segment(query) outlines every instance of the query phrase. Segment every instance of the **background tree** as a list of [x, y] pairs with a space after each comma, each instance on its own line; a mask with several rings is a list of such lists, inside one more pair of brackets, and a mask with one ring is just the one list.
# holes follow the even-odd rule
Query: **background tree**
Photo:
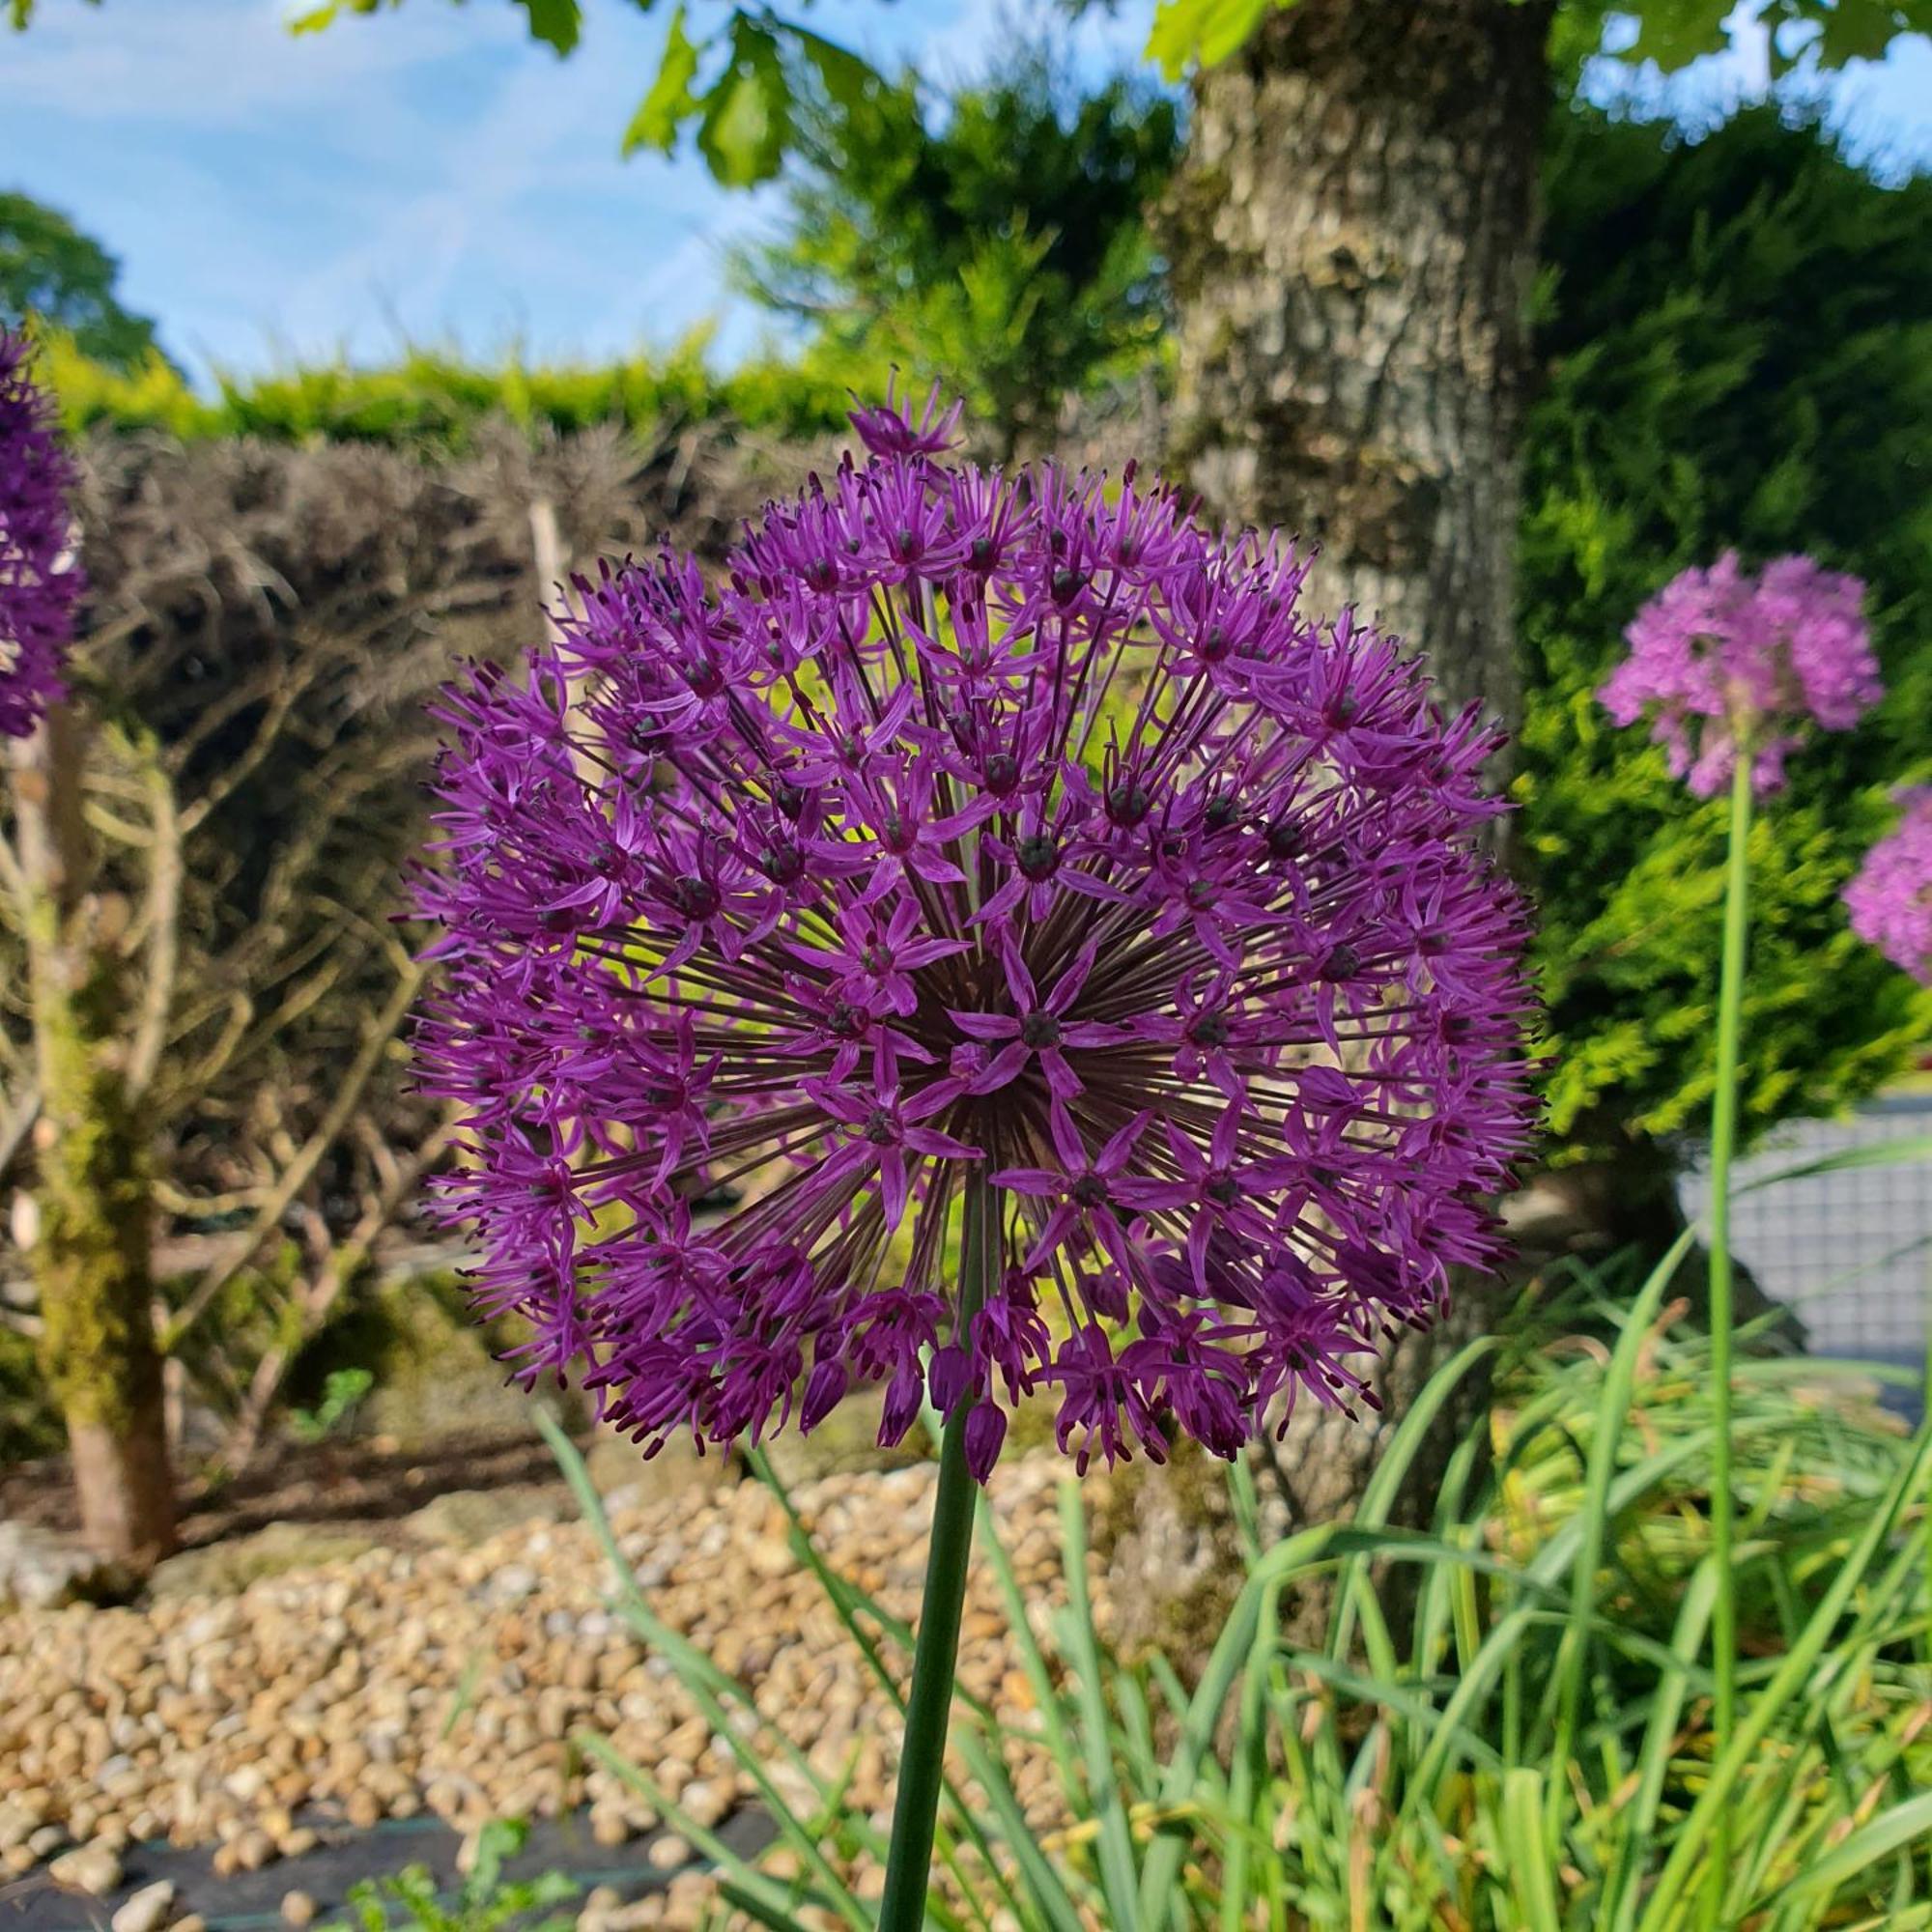
[[126, 308], [117, 295], [120, 262], [57, 212], [20, 193], [0, 192], [0, 326], [19, 327], [32, 319], [67, 333], [83, 355], [121, 372], [136, 369], [159, 354], [153, 322]]
[[[1521, 718], [1521, 662], [1515, 626], [1522, 439], [1532, 362], [1529, 331], [1547, 103], [1600, 45], [1607, 7], [1591, 0], [1165, 0], [1151, 44], [1171, 74], [1196, 64], [1186, 159], [1173, 194], [1170, 233], [1179, 333], [1171, 443], [1177, 463], [1220, 514], [1299, 530], [1323, 546], [1313, 586], [1318, 602], [1353, 602], [1427, 650], [1450, 696], [1481, 699], [1514, 726]], [[1389, 1430], [1304, 1412], [1278, 1468], [1293, 1516], [1317, 1520], [1350, 1509], [1366, 1483]], [[1821, 66], [1882, 50], [1892, 32], [1932, 19], [1927, 0], [1776, 0], [1762, 11], [1780, 61], [1800, 51]], [[1465, 1289], [1450, 1321], [1400, 1342], [1373, 1375], [1385, 1417], [1399, 1417], [1448, 1355], [1495, 1319], [1495, 1296]], [[1728, 7], [1710, 0], [1648, 0], [1629, 54], [1670, 71], [1721, 45]], [[1464, 1420], [1450, 1404], [1396, 1504], [1394, 1520], [1426, 1522], [1442, 1463]], [[1480, 1374], [1465, 1385], [1471, 1413], [1486, 1394]]]
[[1145, 216], [1171, 174], [1180, 144], [1176, 105], [1144, 80], [1120, 75], [1087, 91], [1047, 43], [1023, 48], [985, 80], [939, 101], [911, 71], [844, 111], [818, 86], [807, 97], [798, 170], [786, 187], [786, 214], [778, 236], [737, 255], [738, 282], [765, 306], [807, 325], [807, 366], [864, 386], [895, 362], [922, 382], [940, 379], [966, 396], [970, 413], [1003, 458], [1041, 447], [1052, 434], [1064, 397], [1083, 395], [1149, 365], [1168, 323], [1162, 277]]
[[[1430, 651], [1441, 681], [1458, 696], [1479, 696], [1514, 723], [1520, 682], [1512, 620], [1520, 444], [1529, 362], [1527, 301], [1536, 265], [1538, 184], [1546, 102], [1601, 45], [1605, 0], [1164, 0], [1150, 45], [1172, 75], [1197, 64], [1188, 153], [1170, 219], [1179, 333], [1172, 441], [1176, 459], [1222, 515], [1298, 529], [1323, 545], [1317, 594], [1356, 603]], [[1774, 60], [1830, 65], [1882, 51], [1892, 32], [1932, 20], [1927, 0], [1775, 0], [1758, 13], [1774, 33]], [[1724, 44], [1722, 0], [1654, 0], [1625, 10], [1637, 28], [1626, 57], [1671, 71]]]

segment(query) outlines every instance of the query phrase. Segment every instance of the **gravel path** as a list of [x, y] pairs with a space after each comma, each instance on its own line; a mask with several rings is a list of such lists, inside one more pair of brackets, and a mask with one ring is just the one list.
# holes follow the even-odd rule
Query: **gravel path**
[[[45, 1877], [116, 1905], [142, 1875], [143, 1843], [206, 1848], [206, 1878], [229, 1881], [323, 1855], [348, 1832], [430, 1817], [467, 1833], [494, 1816], [572, 1821], [610, 1866], [669, 1871], [690, 1856], [635, 1792], [568, 1743], [574, 1732], [600, 1735], [708, 1824], [741, 1815], [749, 1790], [670, 1673], [606, 1606], [611, 1579], [588, 1528], [578, 1522], [530, 1521], [469, 1548], [374, 1548], [349, 1561], [257, 1581], [235, 1595], [169, 1598], [133, 1607], [14, 1612], [0, 1622], [0, 1882]], [[850, 1770], [852, 1802], [885, 1819], [897, 1726], [816, 1583], [792, 1558], [781, 1511], [760, 1485], [744, 1483], [641, 1504], [613, 1493], [610, 1512], [624, 1553], [658, 1615], [753, 1690], [759, 1707], [832, 1778]], [[907, 1619], [916, 1611], [931, 1498], [930, 1464], [880, 1473], [830, 1477], [799, 1489], [795, 1499], [832, 1564]], [[1034, 1457], [1003, 1466], [991, 1489], [1007, 1546], [1042, 1625], [1061, 1596], [1055, 1458]], [[989, 1579], [980, 1578], [964, 1619], [964, 1683], [1021, 1721], [1029, 1699]], [[692, 1874], [620, 1911], [602, 1893], [587, 1917], [606, 1927], [687, 1923], [703, 1881]], [[210, 1918], [260, 1922], [259, 1877]], [[119, 1932], [153, 1932], [191, 1903], [188, 1887], [155, 1925], [117, 1923]], [[1045, 1782], [1022, 1795], [1046, 1806]]]

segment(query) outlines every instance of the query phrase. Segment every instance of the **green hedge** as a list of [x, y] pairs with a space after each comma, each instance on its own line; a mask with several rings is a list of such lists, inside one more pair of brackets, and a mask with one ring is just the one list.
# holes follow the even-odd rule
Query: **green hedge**
[[607, 364], [531, 363], [512, 356], [492, 367], [431, 349], [412, 349], [388, 365], [357, 366], [345, 361], [296, 368], [245, 380], [223, 376], [213, 398], [198, 395], [158, 354], [128, 373], [96, 363], [57, 334], [47, 341], [48, 372], [69, 428], [157, 429], [185, 439], [250, 435], [279, 441], [372, 441], [436, 455], [462, 454], [479, 424], [493, 416], [562, 434], [612, 423], [642, 429], [672, 421], [728, 419], [776, 436], [810, 436], [841, 426], [848, 404], [843, 388], [807, 370], [767, 357], [720, 374], [705, 361], [706, 336], [697, 332], [661, 355], [641, 355]]

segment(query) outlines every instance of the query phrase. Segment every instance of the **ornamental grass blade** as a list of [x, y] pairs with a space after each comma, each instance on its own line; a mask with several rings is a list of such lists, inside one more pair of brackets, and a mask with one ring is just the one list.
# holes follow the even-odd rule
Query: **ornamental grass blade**
[[1040, 1849], [998, 1754], [968, 1723], [952, 1740], [952, 1745], [984, 1795], [1042, 1919], [1055, 1932], [1086, 1932], [1082, 1915], [1059, 1873]]
[[[1403, 1418], [1379, 1459], [1351, 1521], [1360, 1528], [1381, 1527], [1435, 1423], [1453, 1393], [1478, 1365], [1502, 1347], [1499, 1336], [1484, 1335], [1469, 1342], [1430, 1379]], [[1336, 1661], [1346, 1656], [1357, 1619], [1373, 1597], [1370, 1558], [1360, 1555], [1344, 1563], [1336, 1591], [1336, 1605], [1327, 1650]]]
[[[1932, 1792], [1922, 1792], [1875, 1816], [1833, 1848], [1811, 1861], [1792, 1889], [1795, 1895], [1822, 1909], [1843, 1885], [1897, 1851], [1932, 1841]], [[1765, 1906], [1783, 1902], [1766, 1899]]]
[[642, 1768], [623, 1756], [602, 1737], [587, 1732], [578, 1738], [579, 1747], [647, 1801], [687, 1838], [747, 1901], [756, 1900], [761, 1911], [781, 1916], [760, 1921], [781, 1924], [796, 1932], [796, 1910], [801, 1903], [810, 1903], [837, 1911], [848, 1923], [867, 1924], [863, 1906], [833, 1874], [826, 1894], [791, 1889], [760, 1870], [701, 1823]]
[[1571, 1577], [1571, 1619], [1559, 1648], [1545, 1710], [1554, 1709], [1548, 1762], [1566, 1768], [1566, 1775], [1551, 1781], [1548, 1828], [1552, 1842], [1557, 1838], [1560, 1808], [1569, 1796], [1567, 1769], [1572, 1757], [1589, 1655], [1589, 1634], [1605, 1538], [1613, 1523], [1610, 1502], [1622, 1435], [1635, 1385], [1638, 1356], [1655, 1324], [1664, 1293], [1694, 1241], [1694, 1229], [1687, 1228], [1652, 1269], [1626, 1315], [1596, 1404], [1588, 1454], [1584, 1502], [1574, 1521], [1579, 1527]]
[[[875, 1639], [859, 1620], [861, 1610], [903, 1650], [911, 1649], [911, 1628], [890, 1614], [876, 1599], [834, 1571], [824, 1558], [788, 1492], [761, 1448], [753, 1450], [749, 1460], [755, 1474], [775, 1497], [788, 1520], [790, 1548], [811, 1573], [841, 1624], [862, 1654], [873, 1679], [903, 1719], [906, 1698], [890, 1672]], [[948, 1773], [942, 1775], [942, 1788], [951, 1807], [950, 1819], [984, 1859], [990, 1880], [1012, 1906], [1018, 1903], [1007, 1890], [976, 1815]], [[972, 1891], [958, 1864], [954, 1832], [946, 1831], [939, 1844], [940, 1857], [970, 1897]]]
[[1671, 1654], [1680, 1667], [1662, 1679], [1650, 1702], [1650, 1717], [1644, 1725], [1644, 1742], [1636, 1757], [1636, 1794], [1617, 1814], [1617, 1839], [1604, 1897], [1604, 1916], [1614, 1932], [1628, 1932], [1636, 1919], [1636, 1881], [1655, 1842], [1659, 1809], [1663, 1802], [1663, 1781], [1671, 1767], [1671, 1754], [1710, 1626], [1710, 1611], [1718, 1597], [1718, 1572], [1710, 1557], [1703, 1557], [1677, 1610], [1677, 1624], [1671, 1633]]
[[[1511, 1886], [1523, 1932], [1561, 1932], [1548, 1850], [1543, 1835], [1546, 1802], [1542, 1774], [1531, 1767], [1519, 1767], [1504, 1774], [1500, 1823]], [[1567, 1776], [1567, 1764], [1555, 1767], [1558, 1778]]]
[[1786, 1167], [1734, 1186], [1735, 1195], [1753, 1192], [1791, 1181], [1853, 1169], [1908, 1164], [1932, 1159], [1932, 1135], [1915, 1135], [1843, 1150]]
[[1055, 1620], [1056, 1634], [1071, 1670], [1083, 1734], [1089, 1804], [1099, 1826], [1098, 1860], [1101, 1881], [1114, 1923], [1134, 1924], [1139, 1892], [1130, 1821], [1120, 1792], [1106, 1702], [1106, 1684], [1094, 1631], [1086, 1571], [1087, 1544], [1083, 1500], [1077, 1484], [1062, 1483], [1059, 1495], [1068, 1605]]
[[775, 1823], [828, 1893], [831, 1906], [857, 1932], [867, 1932], [870, 1917], [836, 1875], [813, 1833], [779, 1791], [763, 1759], [732, 1722], [724, 1706], [727, 1698], [751, 1714], [760, 1733], [777, 1737], [793, 1768], [822, 1795], [824, 1786], [803, 1752], [767, 1722], [743, 1686], [720, 1671], [705, 1653], [657, 1616], [637, 1584], [581, 1454], [553, 1414], [538, 1405], [536, 1421], [611, 1569], [618, 1609], [646, 1641], [667, 1660], [713, 1730], [754, 1783]]
[[[1256, 1641], [1276, 1642], [1275, 1630], [1258, 1635], [1262, 1605], [1270, 1583], [1286, 1586], [1301, 1570], [1321, 1567], [1335, 1538], [1337, 1525], [1323, 1524], [1292, 1535], [1268, 1550], [1249, 1576], [1210, 1654], [1187, 1709], [1163, 1781], [1159, 1806], [1163, 1812], [1176, 1812], [1195, 1788], [1217, 1723], [1236, 1681]], [[1137, 1926], [1158, 1925], [1172, 1896], [1183, 1853], [1178, 1833], [1163, 1831], [1155, 1834], [1141, 1871], [1139, 1914], [1123, 1922]]]
[[1061, 1697], [1045, 1655], [1032, 1627], [1027, 1602], [992, 1517], [991, 1506], [982, 1495], [976, 1520], [979, 1548], [991, 1567], [1012, 1636], [1019, 1649], [1021, 1664], [1040, 1718], [1043, 1733], [1065, 1792], [1078, 1794], [1082, 1776], [1079, 1759], [1066, 1724]]
[[[1265, 1785], [1268, 1770], [1268, 1742], [1266, 1732], [1267, 1680], [1274, 1663], [1268, 1646], [1257, 1643], [1251, 1651], [1243, 1677], [1237, 1732], [1230, 1754], [1229, 1815], [1238, 1828], [1253, 1818], [1258, 1792]], [[1253, 1847], [1251, 1831], [1237, 1829], [1230, 1837], [1224, 1850], [1220, 1921], [1223, 1932], [1241, 1932], [1246, 1920], [1248, 1869]], [[1279, 1591], [1273, 1588], [1263, 1598], [1260, 1627], [1267, 1631], [1278, 1627]]]
[[1716, 1820], [1751, 1758], [1775, 1723], [1805, 1685], [1852, 1599], [1910, 1501], [1919, 1500], [1932, 1468], [1932, 1425], [1921, 1425], [1911, 1454], [1801, 1634], [1769, 1681], [1743, 1713], [1736, 1735], [1682, 1827], [1638, 1924], [1640, 1932], [1664, 1932], [1712, 1834]]

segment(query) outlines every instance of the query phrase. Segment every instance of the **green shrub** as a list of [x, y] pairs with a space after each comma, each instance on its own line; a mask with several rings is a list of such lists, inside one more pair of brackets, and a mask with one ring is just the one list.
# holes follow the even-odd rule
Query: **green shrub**
[[1792, 762], [1792, 783], [1753, 832], [1753, 924], [1740, 1119], [1748, 1133], [1792, 1115], [1828, 1112], [1887, 1083], [1932, 1036], [1932, 1001], [1851, 935], [1837, 895], [1864, 850], [1889, 823], [1889, 788], [1932, 767], [1932, 179], [1886, 188], [1839, 156], [1826, 137], [1767, 108], [1747, 111], [1696, 146], [1664, 145], [1655, 128], [1567, 117], [1549, 169], [1540, 339], [1548, 377], [1529, 419], [1520, 597], [1530, 696], [1521, 742], [1521, 828], [1543, 922], [1538, 955], [1557, 1058], [1549, 1086], [1554, 1129], [1584, 1147], [1698, 1132], [1711, 1101], [1724, 801], [1693, 802], [1638, 732], [1615, 730], [1593, 697], [1638, 606], [1680, 569], [1736, 546], [1751, 560], [1797, 551], [1862, 577], [1889, 696], [1859, 732], [1822, 739]]
[[940, 100], [910, 71], [855, 102], [807, 101], [803, 166], [789, 186], [780, 233], [735, 258], [740, 282], [755, 298], [810, 330], [805, 361], [864, 388], [898, 363], [922, 385], [937, 378], [965, 397], [974, 422], [994, 437], [1002, 457], [1049, 442], [1064, 396], [1084, 394], [1144, 368], [1158, 355], [1168, 309], [1147, 214], [1179, 159], [1180, 129], [1175, 103], [1145, 80], [1122, 74], [1086, 88], [1047, 43], [1020, 43], [987, 78]]

